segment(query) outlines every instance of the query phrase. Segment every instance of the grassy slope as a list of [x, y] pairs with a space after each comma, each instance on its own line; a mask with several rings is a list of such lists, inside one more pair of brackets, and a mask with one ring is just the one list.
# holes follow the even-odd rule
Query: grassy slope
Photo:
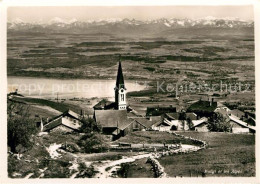
[[167, 174], [172, 177], [177, 176], [201, 176], [205, 174], [207, 176], [255, 176], [255, 139], [254, 135], [229, 134], [225, 133], [210, 133], [188, 132], [181, 133], [182, 134], [207, 141], [209, 144], [209, 148], [205, 150], [200, 151], [183, 155], [167, 156], [159, 159], [160, 163], [164, 166]]
[[20, 98], [14, 97], [13, 100], [20, 102], [25, 102], [23, 103], [34, 105], [32, 104], [38, 105], [47, 106], [52, 108], [58, 111], [63, 112], [69, 109], [75, 112], [80, 113], [81, 108], [75, 105], [62, 103], [58, 102], [56, 102], [44, 99], [36, 98], [30, 98], [28, 97], [24, 98]]

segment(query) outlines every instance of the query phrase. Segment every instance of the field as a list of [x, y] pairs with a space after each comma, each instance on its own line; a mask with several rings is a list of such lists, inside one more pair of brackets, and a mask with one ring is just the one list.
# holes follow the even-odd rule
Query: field
[[185, 38], [179, 33], [174, 35], [157, 38], [158, 37], [137, 37], [134, 39], [130, 37], [120, 37], [115, 39], [114, 35], [65, 34], [43, 33], [33, 34], [29, 33], [11, 32], [8, 33], [8, 61], [7, 63], [8, 75], [41, 77], [64, 78], [110, 78], [115, 76], [115, 70], [119, 57], [124, 63], [125, 79], [171, 79], [173, 82], [182, 76], [186, 76], [188, 80], [194, 78], [205, 80], [212, 78], [216, 79], [223, 78], [237, 78], [233, 74], [239, 74], [246, 80], [250, 80], [254, 78], [254, 72], [251, 72], [254, 66], [254, 39], [250, 30], [248, 34], [223, 36], [207, 34], [202, 37], [195, 35], [190, 35]]
[[[115, 79], [119, 58], [122, 62], [124, 79], [136, 80], [144, 84], [148, 84], [148, 89], [138, 92], [132, 92], [128, 94], [128, 101], [131, 106], [141, 114], [145, 114], [146, 107], [158, 105], [175, 105], [181, 108], [187, 108], [189, 101], [193, 101], [215, 93], [220, 93], [220, 86], [223, 84], [228, 86], [222, 93], [226, 94], [225, 98], [217, 97], [218, 101], [232, 102], [239, 99], [241, 103], [239, 106], [249, 106], [254, 107], [255, 97], [254, 91], [255, 85], [254, 36], [253, 29], [221, 29], [215, 28], [211, 30], [197, 29], [193, 30], [187, 29], [179, 29], [172, 32], [166, 32], [162, 35], [135, 36], [129, 33], [129, 36], [120, 34], [116, 35], [112, 34], [76, 34], [54, 33], [8, 32], [7, 49], [7, 70], [8, 76], [22, 76], [56, 78], [67, 78], [71, 79], [75, 78], [92, 79]], [[86, 107], [85, 111], [92, 115], [91, 106], [77, 102], [67, 101], [71, 104], [76, 105], [80, 105], [81, 108]], [[242, 83], [242, 91], [234, 90], [234, 92], [229, 90]], [[251, 87], [245, 92], [246, 85]], [[195, 85], [195, 90], [191, 87]], [[162, 89], [157, 87], [162, 85]], [[179, 98], [177, 101], [175, 97]]]
[[246, 177], [255, 176], [255, 136], [253, 135], [230, 134], [226, 133], [212, 133], [185, 132], [181, 133], [186, 136], [190, 136], [196, 138], [207, 141], [209, 144], [209, 148], [196, 152], [182, 155], [168, 156], [163, 157], [158, 160], [164, 168], [167, 174], [172, 177], [179, 177], [183, 176], [187, 177], [222, 176], [244, 176]]

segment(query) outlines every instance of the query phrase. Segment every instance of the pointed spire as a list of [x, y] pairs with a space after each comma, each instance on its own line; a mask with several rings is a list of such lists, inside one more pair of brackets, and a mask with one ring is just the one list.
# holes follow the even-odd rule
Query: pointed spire
[[116, 85], [117, 89], [124, 88], [125, 88], [124, 83], [124, 79], [121, 65], [121, 61], [119, 61], [118, 71], [117, 76]]

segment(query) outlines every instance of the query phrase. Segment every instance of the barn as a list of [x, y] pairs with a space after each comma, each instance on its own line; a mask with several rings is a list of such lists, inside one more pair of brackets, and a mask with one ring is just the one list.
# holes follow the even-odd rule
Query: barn
[[200, 118], [202, 119], [192, 121], [193, 123], [192, 131], [193, 130], [200, 132], [209, 132], [207, 125], [208, 119], [204, 117], [205, 118]]
[[78, 132], [78, 131], [81, 126], [81, 116], [78, 114], [70, 110], [68, 110], [63, 113], [53, 118], [48, 122], [44, 125], [41, 125], [41, 130], [45, 132], [59, 132], [63, 133], [74, 132]]

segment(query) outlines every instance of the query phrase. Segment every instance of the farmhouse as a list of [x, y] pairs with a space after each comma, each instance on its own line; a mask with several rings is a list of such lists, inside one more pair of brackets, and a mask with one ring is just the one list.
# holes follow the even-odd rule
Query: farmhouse
[[215, 102], [213, 98], [212, 99], [207, 101], [203, 100], [200, 100], [192, 104], [188, 107], [187, 112], [192, 112], [198, 115], [198, 117], [210, 117], [214, 112], [218, 106], [217, 102]]
[[198, 120], [198, 116], [194, 113], [190, 113], [181, 112], [177, 113], [166, 113], [163, 118], [163, 121], [155, 123], [152, 127], [154, 130], [165, 131], [174, 130], [178, 131], [185, 130], [189, 130], [191, 129], [193, 125], [197, 125], [198, 123], [202, 121], [203, 120]]
[[209, 131], [207, 127], [208, 121], [209, 120], [205, 117], [198, 120], [193, 120], [192, 123], [193, 121], [193, 125], [191, 129], [192, 130], [194, 130], [200, 132], [207, 132]]
[[48, 132], [77, 132], [81, 126], [81, 120], [80, 122], [81, 117], [80, 115], [70, 110], [68, 110], [63, 113], [53, 118], [48, 122], [44, 125], [43, 126], [43, 122], [41, 122], [40, 127], [41, 127], [41, 131]]
[[130, 119], [134, 119], [135, 123], [135, 125], [133, 130], [135, 131], [146, 130], [152, 130], [152, 127], [154, 124], [162, 122], [162, 117], [160, 116], [152, 116], [148, 117], [134, 117]]
[[240, 118], [231, 114], [229, 116], [229, 121], [231, 125], [231, 132], [234, 133], [255, 133], [256, 130], [254, 126], [251, 126], [247, 123], [239, 119]]

